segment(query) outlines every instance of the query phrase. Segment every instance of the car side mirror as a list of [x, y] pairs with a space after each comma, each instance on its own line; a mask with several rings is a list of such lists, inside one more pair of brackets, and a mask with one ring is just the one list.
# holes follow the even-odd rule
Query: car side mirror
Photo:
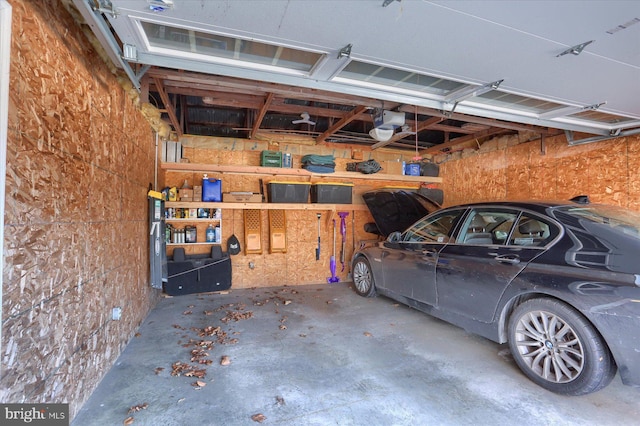
[[397, 232], [392, 232], [392, 233], [388, 235], [387, 240], [389, 242], [400, 242], [402, 239], [401, 235], [402, 236], [401, 232], [395, 231]]

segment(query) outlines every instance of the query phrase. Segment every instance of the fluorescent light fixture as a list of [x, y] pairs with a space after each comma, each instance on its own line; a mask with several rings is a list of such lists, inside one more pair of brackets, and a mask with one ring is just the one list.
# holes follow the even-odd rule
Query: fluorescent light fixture
[[479, 96], [490, 91], [497, 89], [504, 80], [505, 79], [501, 79], [490, 83], [485, 84], [481, 86], [471, 85], [467, 85], [461, 88], [450, 93], [444, 97], [444, 102], [450, 104], [454, 103], [458, 103], [464, 100], [472, 97]]

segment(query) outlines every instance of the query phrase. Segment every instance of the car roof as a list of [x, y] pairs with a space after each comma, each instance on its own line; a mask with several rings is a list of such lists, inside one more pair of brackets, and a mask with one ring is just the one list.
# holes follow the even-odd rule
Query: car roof
[[490, 201], [467, 203], [449, 206], [445, 209], [468, 208], [487, 206], [508, 207], [522, 209], [526, 209], [539, 212], [544, 212], [551, 208], [555, 208], [565, 206], [586, 206], [590, 204], [581, 204], [570, 201], [554, 200], [526, 200], [522, 201]]

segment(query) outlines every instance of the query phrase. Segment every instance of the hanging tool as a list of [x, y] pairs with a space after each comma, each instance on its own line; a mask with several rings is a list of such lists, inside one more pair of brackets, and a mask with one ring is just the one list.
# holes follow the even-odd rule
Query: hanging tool
[[337, 212], [341, 219], [340, 230], [342, 238], [342, 244], [340, 256], [341, 266], [341, 271], [344, 271], [345, 263], [346, 238], [346, 217], [350, 214], [347, 212]]
[[317, 241], [318, 244], [316, 250], [316, 260], [317, 262], [320, 258], [321, 237], [320, 236], [320, 225], [321, 213], [317, 213], [318, 228]]
[[336, 276], [336, 261], [335, 257], [336, 249], [336, 221], [337, 220], [333, 219], [333, 252], [330, 258], [330, 269], [332, 276], [326, 280], [330, 283], [336, 283], [340, 281], [339, 277]]

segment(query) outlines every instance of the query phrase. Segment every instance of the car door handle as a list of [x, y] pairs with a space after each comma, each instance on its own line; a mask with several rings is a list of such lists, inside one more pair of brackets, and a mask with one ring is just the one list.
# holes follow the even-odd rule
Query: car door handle
[[516, 264], [520, 263], [520, 259], [518, 256], [510, 255], [503, 255], [501, 256], [497, 256], [496, 255], [495, 260], [502, 263], [515, 264]]

